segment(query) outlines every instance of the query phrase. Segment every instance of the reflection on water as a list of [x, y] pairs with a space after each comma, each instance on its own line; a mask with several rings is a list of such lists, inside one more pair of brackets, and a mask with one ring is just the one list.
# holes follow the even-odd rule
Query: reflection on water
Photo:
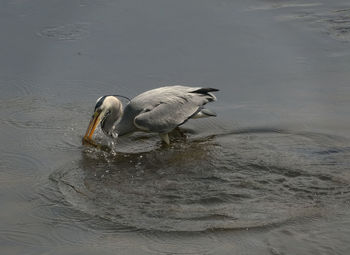
[[117, 152], [110, 154], [87, 149], [83, 152], [81, 160], [65, 166], [51, 176], [63, 198], [76, 209], [88, 214], [95, 215], [121, 226], [146, 230], [181, 231], [198, 231], [218, 229], [243, 229], [280, 224], [299, 217], [316, 216], [330, 204], [347, 202], [350, 190], [350, 181], [346, 176], [346, 167], [349, 163], [350, 149], [345, 147], [340, 138], [321, 134], [307, 133], [300, 134], [266, 129], [245, 129], [185, 142], [175, 142], [170, 148], [156, 147], [150, 151], [133, 153]]

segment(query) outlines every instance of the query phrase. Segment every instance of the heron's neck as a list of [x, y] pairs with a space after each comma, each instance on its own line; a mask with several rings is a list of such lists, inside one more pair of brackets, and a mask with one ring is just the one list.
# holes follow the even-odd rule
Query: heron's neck
[[119, 135], [117, 136], [122, 136], [133, 132], [136, 131], [133, 121], [135, 117], [133, 113], [129, 111], [131, 110], [130, 109], [126, 109], [123, 113], [121, 118], [119, 122], [118, 121], [115, 127], [115, 132]]
[[114, 126], [118, 120], [120, 120], [123, 114], [123, 108], [121, 104], [120, 107], [116, 107], [111, 109], [111, 113], [105, 118], [101, 124], [101, 127], [105, 134], [112, 136], [112, 133], [116, 131], [114, 131], [115, 127]]

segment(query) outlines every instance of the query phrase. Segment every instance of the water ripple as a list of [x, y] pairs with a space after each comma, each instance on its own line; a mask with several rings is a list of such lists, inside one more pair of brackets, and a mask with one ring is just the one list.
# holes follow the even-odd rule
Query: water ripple
[[[127, 227], [134, 229], [172, 231], [204, 231], [218, 229], [239, 229], [263, 227], [279, 224], [307, 215], [319, 213], [319, 209], [333, 203], [341, 203], [347, 199], [350, 192], [348, 180], [345, 176], [345, 162], [349, 163], [349, 150], [335, 137], [312, 133], [294, 133], [276, 129], [238, 130], [195, 140], [175, 142], [171, 147], [153, 147], [153, 150], [138, 152], [115, 152], [111, 154], [88, 150], [83, 152], [81, 160], [63, 168], [50, 175], [63, 199], [71, 206], [87, 214], [95, 215], [120, 227]], [[324, 150], [331, 153], [317, 153]]]
[[68, 24], [57, 26], [47, 27], [38, 32], [37, 35], [44, 38], [48, 38], [52, 39], [63, 40], [75, 41], [81, 39], [85, 37], [89, 34], [88, 25], [87, 23], [76, 23], [72, 24]]

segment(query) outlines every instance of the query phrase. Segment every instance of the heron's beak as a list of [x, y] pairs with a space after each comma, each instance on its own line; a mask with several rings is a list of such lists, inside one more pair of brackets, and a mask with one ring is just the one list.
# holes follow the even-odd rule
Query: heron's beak
[[96, 128], [100, 122], [101, 121], [100, 116], [101, 112], [97, 111], [95, 111], [94, 115], [93, 115], [83, 139], [84, 140], [92, 140], [92, 137], [94, 132]]

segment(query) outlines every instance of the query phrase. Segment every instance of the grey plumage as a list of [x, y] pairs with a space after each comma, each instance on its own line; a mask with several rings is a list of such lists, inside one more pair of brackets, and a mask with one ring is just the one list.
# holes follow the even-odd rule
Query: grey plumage
[[[216, 97], [211, 93], [219, 90], [212, 88], [192, 87], [177, 85], [175, 86], [167, 86], [147, 91], [135, 97], [128, 103], [123, 111], [121, 105], [116, 102], [116, 97], [110, 96], [101, 97], [96, 104], [95, 111], [99, 111], [103, 113], [101, 119], [102, 123], [100, 128], [108, 135], [113, 135], [114, 132], [121, 136], [137, 131], [154, 132], [159, 133], [165, 142], [170, 143], [167, 134], [177, 127], [183, 124], [191, 118], [196, 118], [216, 116], [216, 114], [204, 108], [205, 104], [216, 100]], [[85, 137], [89, 134], [87, 132]]]

